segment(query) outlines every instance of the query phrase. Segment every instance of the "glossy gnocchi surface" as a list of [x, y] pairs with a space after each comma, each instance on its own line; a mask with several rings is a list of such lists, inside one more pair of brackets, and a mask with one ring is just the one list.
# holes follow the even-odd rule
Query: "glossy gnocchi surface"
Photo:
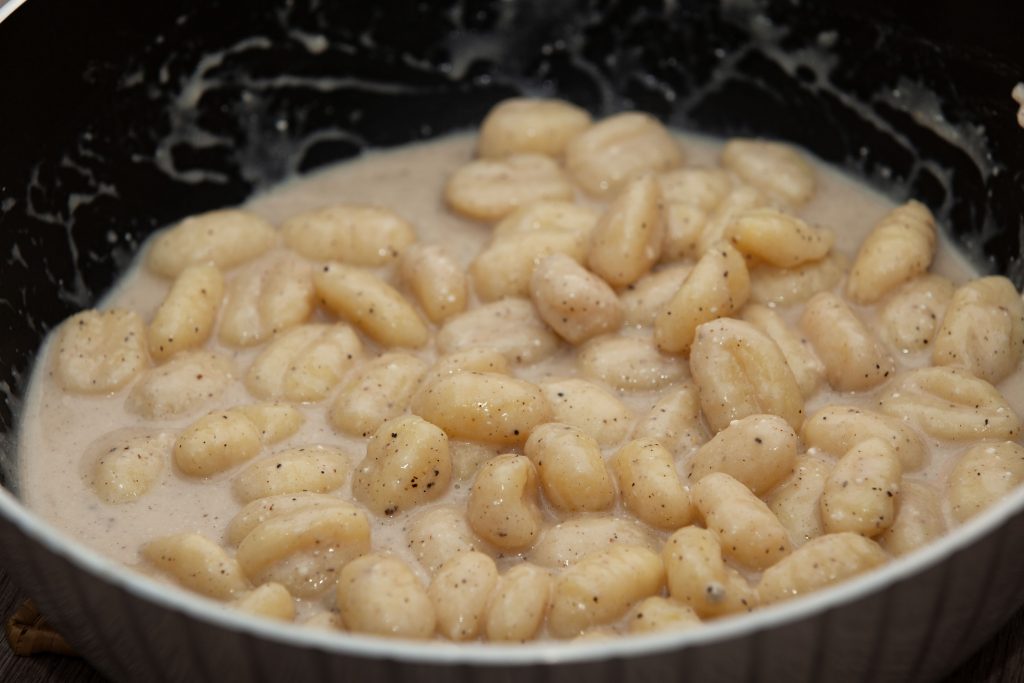
[[675, 134], [650, 115], [628, 112], [597, 120], [566, 101], [516, 99], [497, 105], [479, 132], [381, 153], [284, 185], [242, 207], [193, 216], [159, 233], [109, 300], [64, 322], [40, 358], [21, 436], [22, 491], [29, 506], [83, 541], [144, 573], [257, 616], [349, 633], [462, 642], [518, 642], [692, 629], [843, 581], [913, 551], [992, 505], [1024, 481], [1019, 411], [1024, 407], [1024, 302], [1005, 277], [976, 279], [943, 243], [930, 210], [914, 200], [897, 207], [792, 147], [763, 139], [717, 142]]

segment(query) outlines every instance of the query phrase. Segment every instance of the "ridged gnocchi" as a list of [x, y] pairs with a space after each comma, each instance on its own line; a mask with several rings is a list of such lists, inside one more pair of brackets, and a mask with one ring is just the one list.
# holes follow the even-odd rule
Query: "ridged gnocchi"
[[1015, 442], [1004, 441], [1000, 442], [983, 442], [968, 449], [959, 455], [947, 479], [947, 490], [953, 515], [958, 521], [963, 522], [986, 509], [1024, 481], [1024, 448]]
[[336, 448], [320, 445], [313, 445], [283, 450], [250, 464], [236, 476], [233, 482], [233, 489], [236, 496], [245, 502], [277, 495], [306, 492], [323, 493], [339, 488], [347, 478], [351, 468], [348, 456]]
[[456, 212], [468, 218], [484, 222], [493, 222], [505, 217], [516, 209], [536, 201], [547, 200], [565, 200], [573, 197], [573, 188], [566, 174], [555, 161], [545, 155], [533, 153], [520, 153], [496, 159], [482, 159], [471, 161], [454, 173], [448, 181], [444, 191], [445, 202]]
[[658, 593], [665, 582], [665, 569], [660, 556], [647, 548], [627, 545], [613, 545], [605, 550], [594, 552], [568, 568], [557, 577], [552, 588], [552, 600], [547, 624], [553, 635], [563, 638], [583, 634], [590, 628], [611, 622], [624, 615], [635, 602]]
[[311, 265], [291, 255], [285, 255], [263, 270], [250, 271], [240, 275], [228, 282], [218, 330], [219, 339], [227, 345], [237, 347], [249, 347], [263, 342], [271, 337], [306, 321], [314, 310], [315, 300]]
[[147, 370], [134, 385], [125, 402], [125, 406], [128, 411], [153, 420], [170, 418], [191, 412], [220, 398], [228, 386], [234, 374], [232, 363], [224, 356], [206, 351], [183, 352], [162, 365]]
[[173, 443], [173, 437], [165, 432], [153, 434], [123, 434], [115, 433], [102, 438], [98, 443], [91, 446], [89, 450], [95, 452], [89, 465], [89, 480], [96, 495], [106, 502], [116, 504], [132, 502], [149, 492], [164, 471]]
[[931, 367], [913, 370], [896, 377], [879, 400], [879, 407], [883, 413], [908, 421], [932, 436], [955, 441], [969, 439], [1010, 439], [1019, 436], [1021, 427], [1020, 418], [995, 387], [960, 368]]
[[834, 236], [830, 231], [811, 226], [795, 216], [770, 208], [762, 208], [744, 211], [726, 228], [725, 237], [741, 252], [776, 267], [789, 268], [820, 260], [828, 253], [834, 242]]
[[566, 148], [566, 167], [573, 178], [586, 192], [599, 197], [614, 194], [628, 182], [647, 173], [672, 170], [681, 163], [682, 155], [678, 144], [659, 121], [646, 114], [631, 112], [611, 116], [591, 126], [571, 139]]
[[425, 587], [406, 564], [397, 558], [378, 554], [369, 554], [347, 564], [341, 571], [337, 586], [336, 603], [345, 627], [353, 632], [409, 638], [427, 638], [433, 635], [437, 621], [435, 609]]
[[172, 228], [155, 237], [146, 254], [146, 265], [153, 272], [166, 278], [175, 278], [188, 267], [209, 262], [222, 269], [227, 270], [259, 256], [271, 248], [278, 240], [277, 232], [270, 223], [255, 214], [240, 210], [229, 209], [212, 211], [187, 218]]
[[66, 391], [79, 393], [106, 393], [118, 390], [139, 374], [149, 363], [145, 328], [141, 317], [132, 311], [114, 309], [105, 311], [89, 310], [77, 314], [62, 324], [56, 341], [54, 371], [57, 380]]
[[691, 271], [678, 290], [662, 309], [655, 320], [655, 338], [659, 349], [671, 353], [688, 353], [700, 325], [732, 314], [743, 306], [750, 294], [749, 274], [743, 256], [730, 245], [720, 243], [704, 254]]
[[200, 264], [187, 267], [177, 276], [164, 300], [155, 313], [147, 330], [147, 336], [150, 356], [159, 361], [165, 360], [177, 353], [202, 345], [212, 333], [221, 304], [224, 287], [223, 276], [217, 267], [210, 264]]
[[271, 341], [260, 353], [246, 372], [245, 383], [250, 392], [258, 398], [266, 400], [284, 400], [296, 402], [315, 402], [324, 399], [347, 372], [362, 357], [362, 344], [351, 328], [343, 324], [310, 323], [293, 329]]
[[700, 401], [705, 418], [715, 432], [721, 431], [734, 420], [756, 414], [771, 414], [780, 416], [795, 429], [803, 422], [803, 397], [788, 364], [775, 342], [748, 323], [730, 318], [721, 318], [697, 327], [695, 339], [690, 355], [690, 370], [699, 390]]
[[403, 251], [399, 265], [402, 279], [413, 293], [424, 312], [432, 322], [439, 323], [465, 310], [468, 300], [468, 279], [458, 264], [443, 248], [437, 245], [413, 245]]
[[419, 358], [405, 353], [386, 353], [363, 365], [346, 378], [328, 410], [328, 422], [336, 430], [342, 433], [366, 437], [371, 434], [386, 420], [397, 417], [406, 411], [416, 392], [427, 369], [426, 363]]
[[753, 139], [736, 139], [728, 142], [722, 147], [721, 158], [723, 166], [735, 173], [746, 182], [793, 205], [801, 205], [810, 200], [816, 189], [815, 171], [808, 161], [793, 147], [777, 142]]
[[514, 154], [534, 153], [557, 157], [563, 154], [568, 143], [573, 137], [591, 125], [591, 117], [586, 111], [568, 102], [560, 100], [524, 98], [512, 98], [501, 102], [492, 109], [481, 123], [477, 149], [478, 155], [483, 158], [498, 158]]
[[635, 418], [629, 408], [620, 400], [605, 389], [591, 382], [576, 378], [543, 383], [540, 387], [552, 409], [553, 420], [574, 426], [593, 438], [602, 446], [609, 446], [620, 442], [629, 434]]
[[658, 260], [661, 254], [664, 230], [660, 192], [654, 177], [648, 175], [633, 181], [626, 185], [606, 210], [592, 232], [590, 249], [587, 256], [587, 267], [613, 286], [623, 286], [631, 284], [647, 273]]
[[497, 373], [463, 372], [448, 376], [434, 383], [415, 396], [411, 409], [413, 413], [442, 428], [450, 437], [509, 445], [525, 442], [534, 428], [552, 418], [552, 410], [540, 388], [529, 382]]
[[673, 599], [693, 610], [696, 615], [707, 618], [732, 613], [751, 610], [757, 605], [758, 595], [739, 571], [725, 563], [719, 539], [712, 531], [694, 526], [687, 526], [679, 529], [669, 537], [662, 550], [669, 594]]
[[229, 556], [220, 545], [196, 533], [182, 533], [156, 539], [142, 547], [141, 555], [153, 566], [167, 573], [187, 588], [207, 596], [222, 600], [238, 596], [249, 589], [250, 583], [237, 561]]
[[337, 204], [296, 215], [284, 222], [281, 227], [282, 239], [290, 249], [313, 261], [335, 261], [360, 266], [380, 266], [396, 260], [403, 250], [415, 241], [415, 233], [411, 225], [395, 212], [382, 207], [350, 204]]
[[518, 298], [506, 298], [474, 309], [449, 319], [437, 334], [437, 345], [440, 352], [448, 354], [475, 348], [485, 348], [500, 352], [511, 362], [517, 364], [531, 364], [551, 355], [558, 349], [559, 339], [542, 320], [529, 300]]
[[315, 290], [323, 305], [340, 317], [350, 322], [378, 343], [388, 346], [415, 348], [423, 346], [428, 339], [428, 329], [410, 302], [395, 288], [373, 273], [356, 267], [335, 263], [330, 263], [314, 274]]
[[1011, 281], [1000, 275], [975, 280], [959, 288], [954, 292], [935, 337], [932, 358], [934, 365], [952, 365], [966, 368], [979, 378], [994, 384], [1001, 381], [1018, 369], [1024, 349], [1024, 302]]
[[582, 374], [586, 377], [602, 381], [614, 388], [627, 391], [642, 391], [670, 386], [686, 378], [686, 366], [680, 359], [660, 352], [654, 344], [641, 337], [613, 336], [596, 337], [582, 346], [577, 355], [577, 363]]
[[876, 302], [885, 294], [901, 284], [925, 272], [930, 265], [935, 252], [937, 238], [934, 218], [928, 208], [919, 202], [913, 200], [890, 212], [874, 227], [861, 246], [853, 263], [846, 287], [846, 294], [853, 302], [862, 304]]
[[287, 588], [293, 595], [309, 598], [319, 595], [333, 586], [339, 571], [350, 561], [367, 553], [370, 548], [370, 528], [365, 512], [351, 505], [341, 504], [321, 507], [301, 507], [269, 517], [257, 525], [239, 542], [236, 558], [246, 576], [255, 583], [276, 582]]

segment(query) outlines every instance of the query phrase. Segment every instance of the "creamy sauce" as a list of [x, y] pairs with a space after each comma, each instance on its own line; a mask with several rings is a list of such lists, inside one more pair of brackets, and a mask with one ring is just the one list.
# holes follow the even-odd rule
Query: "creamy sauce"
[[[236, 469], [202, 480], [182, 476], [168, 460], [158, 483], [136, 502], [117, 505], [102, 503], [87, 483], [88, 469], [109, 432], [138, 424], [139, 418], [125, 409], [126, 389], [109, 396], [90, 397], [68, 394], [57, 385], [45, 359], [34, 377], [20, 437], [21, 492], [28, 507], [72, 537], [106, 555], [148, 573], [155, 573], [140, 561], [139, 547], [154, 538], [178, 532], [197, 532], [224, 545], [226, 525], [241, 507], [230, 491]], [[442, 205], [442, 188], [449, 175], [472, 157], [475, 137], [462, 135], [370, 155], [285, 184], [251, 200], [245, 207], [276, 224], [299, 212], [341, 202], [378, 204], [395, 210], [415, 226], [420, 243], [441, 243], [466, 266], [489, 240], [489, 228], [456, 217]], [[834, 229], [837, 236], [835, 249], [853, 257], [866, 232], [894, 206], [888, 199], [834, 170], [818, 165], [818, 189], [814, 199], [797, 213], [809, 223]], [[187, 414], [157, 423], [158, 428], [174, 435], [210, 409], [254, 402], [240, 380], [260, 348], [241, 350], [223, 346], [214, 337], [205, 346], [233, 360], [235, 381], [215, 403], [198, 405]], [[354, 468], [365, 454], [365, 440], [338, 435], [326, 422], [327, 401], [301, 406], [307, 421], [297, 434], [263, 452], [263, 456], [290, 446], [319, 443], [335, 445], [347, 453]], [[147, 321], [166, 294], [170, 283], [137, 266], [105, 300], [102, 307], [135, 308]], [[387, 548], [409, 562], [426, 581], [428, 577], [407, 546], [403, 528], [413, 510], [392, 518], [373, 517], [373, 548]], [[568, 348], [532, 366], [517, 368], [516, 374], [533, 382], [577, 375], [573, 352]], [[949, 463], [950, 447], [925, 437], [932, 460], [923, 470], [906, 475], [908, 479], [926, 480], [941, 489]], [[943, 241], [931, 270], [959, 284], [975, 275], [956, 251]], [[688, 164], [715, 165], [719, 143], [687, 135], [681, 139]], [[823, 390], [804, 406], [807, 416], [826, 403], [873, 405], [878, 389], [852, 397]], [[660, 392], [616, 392], [638, 417], [650, 409]], [[1024, 410], [1024, 384], [1018, 374], [1000, 386], [1018, 412]], [[929, 353], [894, 353], [898, 371], [927, 364]], [[454, 483], [439, 504], [465, 501], [468, 482]], [[303, 603], [300, 617], [333, 606], [333, 592], [329, 591], [322, 604]], [[228, 278], [264, 265], [274, 253], [228, 272]], [[430, 362], [437, 356], [432, 344], [414, 353]], [[792, 324], [801, 307], [779, 310]], [[857, 311], [872, 327], [872, 311], [858, 307]], [[351, 497], [351, 476], [340, 494]], [[549, 522], [559, 521], [553, 510], [544, 510]], [[650, 335], [650, 328], [631, 330], [629, 334]], [[380, 350], [365, 342], [371, 354]], [[512, 558], [499, 559], [500, 568]]]

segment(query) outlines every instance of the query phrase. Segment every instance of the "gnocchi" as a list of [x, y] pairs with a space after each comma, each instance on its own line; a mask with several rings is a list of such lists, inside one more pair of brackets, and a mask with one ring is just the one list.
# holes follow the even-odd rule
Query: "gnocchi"
[[846, 294], [855, 303], [873, 303], [899, 285], [925, 272], [931, 263], [935, 251], [937, 238], [934, 219], [929, 209], [919, 202], [913, 200], [887, 214], [872, 230], [863, 243], [853, 263], [846, 287]]
[[764, 569], [772, 566], [791, 552], [793, 545], [788, 532], [763, 501], [755, 495], [744, 485], [728, 474], [715, 472], [705, 476], [695, 484], [692, 490], [693, 501], [708, 529], [712, 530], [720, 540], [724, 555], [752, 569]]
[[719, 244], [703, 255], [677, 291], [660, 312], [655, 320], [655, 338], [660, 349], [670, 353], [686, 352], [690, 349], [699, 326], [722, 317], [729, 316], [740, 308], [747, 301], [750, 292], [749, 275], [742, 255], [728, 244]]
[[563, 254], [552, 254], [539, 262], [531, 275], [530, 295], [541, 318], [564, 339], [573, 344], [578, 344], [598, 335], [615, 331], [621, 326], [623, 317], [622, 308], [617, 295], [606, 282], [582, 267], [574, 260]]
[[[917, 549], [988, 508], [1024, 481], [1020, 425], [1024, 303], [1008, 279], [993, 277], [967, 282], [938, 242], [934, 216], [915, 201], [893, 211], [788, 145], [760, 140], [680, 141], [653, 117], [633, 112], [598, 120], [568, 102], [520, 98], [495, 107], [477, 138], [463, 136], [376, 155], [252, 200], [245, 208], [196, 216], [160, 233], [144, 251], [145, 264], [108, 300], [62, 324], [42, 357], [23, 425], [22, 486], [33, 506], [68, 531], [160, 581], [181, 586], [250, 615], [286, 621], [333, 633], [511, 643], [690, 629], [839, 582]], [[849, 211], [836, 204], [837, 192], [853, 192]]]
[[359, 266], [379, 266], [394, 261], [404, 249], [415, 241], [415, 234], [411, 225], [395, 212], [376, 206], [343, 204], [330, 206], [293, 216], [280, 227], [283, 241], [292, 250], [313, 261], [336, 261]]
[[550, 356], [558, 349], [559, 339], [542, 320], [529, 300], [511, 297], [488, 304], [449, 319], [437, 334], [437, 346], [439, 351], [446, 354], [477, 348], [491, 349], [504, 355], [513, 364], [531, 364]]
[[655, 536], [640, 524], [625, 518], [606, 514], [596, 515], [576, 516], [564, 522], [548, 528], [531, 548], [527, 554], [530, 561], [544, 567], [554, 569], [568, 567], [590, 554], [616, 544], [640, 546], [652, 549], [656, 548]]
[[700, 402], [705, 417], [716, 433], [725, 428], [734, 420], [756, 414], [772, 414], [780, 416], [794, 428], [799, 427], [803, 419], [803, 398], [795, 378], [779, 348], [771, 339], [746, 322], [729, 318], [721, 318], [698, 327], [690, 358], [690, 369], [699, 390]]
[[869, 537], [877, 536], [893, 525], [901, 484], [902, 470], [899, 458], [885, 441], [874, 437], [858, 444], [840, 458], [826, 480], [820, 500], [823, 524], [827, 533], [836, 533], [850, 531]]
[[412, 291], [424, 312], [432, 322], [439, 323], [465, 310], [468, 300], [468, 283], [467, 278], [453, 258], [448, 255], [442, 247], [435, 245], [414, 245], [404, 250], [400, 262], [400, 271], [403, 280]]
[[604, 510], [612, 506], [615, 499], [616, 491], [597, 441], [577, 428], [569, 425], [552, 422], [544, 424], [534, 429], [524, 446], [524, 452], [535, 465], [545, 499], [557, 509], [571, 512]]
[[929, 434], [938, 438], [951, 440], [980, 439], [1010, 439], [1019, 435], [1021, 427], [1020, 418], [995, 387], [960, 368], [930, 367], [910, 371], [896, 378], [879, 400], [879, 407], [883, 413], [908, 421]]
[[187, 218], [172, 228], [158, 235], [153, 241], [146, 254], [146, 265], [153, 272], [166, 278], [175, 278], [188, 267], [210, 262], [222, 269], [227, 270], [258, 257], [272, 247], [278, 241], [277, 232], [269, 222], [248, 211], [228, 209], [212, 211]]
[[603, 336], [594, 339], [582, 346], [577, 355], [577, 362], [584, 376], [602, 381], [619, 390], [632, 391], [643, 391], [672, 385], [686, 378], [686, 366], [677, 358], [662, 353], [652, 343], [641, 337], [613, 336]]
[[567, 230], [536, 230], [518, 234], [505, 238], [498, 238], [496, 232], [494, 242], [476, 257], [469, 266], [469, 273], [475, 294], [484, 301], [495, 301], [508, 297], [530, 297], [533, 272], [541, 261], [550, 256], [561, 254], [573, 261], [580, 262], [586, 258], [588, 242], [587, 235]]
[[322, 400], [362, 355], [362, 344], [350, 327], [340, 324], [312, 323], [295, 328], [271, 341], [258, 355], [246, 373], [246, 386], [253, 395], [264, 400], [283, 400], [297, 402], [313, 402]]
[[184, 586], [201, 594], [220, 599], [233, 598], [248, 590], [250, 584], [238, 562], [229, 556], [221, 546], [198, 534], [192, 533], [183, 533], [156, 539], [143, 547], [142, 556], [155, 567], [171, 575]]
[[167, 362], [146, 371], [134, 385], [125, 402], [126, 410], [152, 420], [166, 419], [189, 413], [220, 398], [231, 382], [234, 372], [232, 364], [226, 357], [206, 351], [183, 352]]
[[568, 143], [574, 136], [590, 126], [592, 118], [586, 111], [567, 102], [556, 100], [514, 98], [502, 101], [492, 109], [481, 123], [477, 151], [481, 158], [498, 158], [514, 154], [534, 153], [557, 157], [563, 154]]
[[451, 460], [449, 455], [447, 437], [441, 429], [413, 414], [386, 421], [375, 431], [367, 446], [366, 456], [356, 469], [353, 479], [353, 496], [376, 513], [391, 516], [401, 511], [432, 500], [443, 494], [451, 478]]
[[447, 562], [460, 553], [480, 550], [485, 546], [474, 534], [461, 510], [453, 506], [441, 506], [422, 511], [411, 518], [405, 530], [409, 545], [420, 564], [432, 574]]
[[624, 507], [639, 519], [653, 527], [664, 529], [677, 529], [690, 521], [693, 511], [689, 492], [685, 489], [675, 469], [672, 454], [656, 441], [640, 439], [629, 443], [614, 454], [611, 465], [618, 481]]
[[801, 437], [806, 445], [837, 457], [841, 457], [856, 445], [871, 438], [877, 438], [885, 441], [898, 457], [904, 470], [916, 470], [926, 462], [926, 447], [919, 435], [904, 422], [883, 414], [853, 406], [831, 405], [823, 408], [807, 419], [801, 428]]
[[115, 433], [114, 438], [104, 438], [89, 449], [97, 452], [92, 458], [90, 480], [92, 487], [99, 497], [109, 503], [129, 503], [146, 494], [158, 481], [164, 470], [166, 457], [173, 444], [173, 438], [168, 433], [143, 434], [131, 436]]
[[441, 566], [434, 576], [427, 591], [433, 605], [436, 616], [436, 628], [441, 634], [454, 641], [464, 641], [476, 638], [484, 626], [487, 612], [489, 598], [498, 581], [498, 571], [494, 561], [487, 555], [473, 550], [457, 555]]
[[533, 564], [523, 563], [511, 568], [501, 576], [488, 601], [484, 627], [488, 640], [497, 642], [510, 641], [525, 641], [534, 637], [542, 625], [549, 607], [552, 581], [549, 573]]
[[425, 362], [414, 356], [403, 353], [386, 353], [367, 363], [347, 377], [328, 410], [328, 423], [339, 432], [366, 437], [373, 433], [385, 420], [397, 417], [404, 413], [418, 388], [427, 369]]
[[482, 466], [475, 477], [467, 504], [467, 516], [471, 527], [480, 537], [503, 550], [514, 551], [530, 547], [541, 531], [542, 518], [538, 503], [538, 476], [536, 467], [528, 457], [509, 453], [492, 458]]
[[614, 194], [630, 181], [647, 173], [671, 170], [681, 164], [682, 156], [679, 146], [665, 128], [654, 118], [645, 114], [630, 112], [609, 117], [589, 127], [570, 139], [566, 148], [565, 165], [573, 179], [588, 193], [598, 196]]
[[783, 418], [773, 415], [752, 415], [734, 421], [697, 450], [690, 460], [689, 478], [696, 482], [712, 472], [724, 472], [743, 484], [756, 494], [761, 495], [775, 487], [791, 470], [795, 461], [800, 441], [790, 425]]
[[820, 508], [820, 500], [829, 474], [833, 466], [832, 461], [817, 455], [805, 455], [798, 457], [788, 478], [772, 491], [765, 500], [771, 510], [787, 530], [797, 546], [824, 534], [824, 529]]
[[841, 391], [860, 391], [869, 389], [883, 382], [893, 373], [895, 366], [893, 359], [847, 304], [832, 292], [822, 292], [808, 301], [800, 320], [801, 328], [824, 365], [827, 379], [832, 387]]
[[302, 260], [286, 254], [264, 270], [255, 270], [241, 274], [227, 284], [225, 299], [219, 324], [218, 338], [227, 345], [238, 347], [246, 347], [260, 344], [271, 337], [306, 321], [313, 312], [315, 301], [311, 266]]
[[704, 618], [751, 610], [757, 605], [758, 595], [739, 571], [725, 563], [719, 540], [713, 532], [694, 526], [685, 526], [672, 534], [663, 546], [662, 555], [665, 566], [669, 594], [675, 600], [693, 610], [696, 615]]
[[226, 410], [211, 413], [190, 424], [174, 443], [174, 461], [180, 471], [189, 476], [200, 477], [210, 476], [231, 468], [253, 458], [261, 451], [263, 444], [260, 428], [240, 410]]
[[557, 163], [549, 157], [534, 153], [520, 153], [497, 159], [481, 159], [470, 162], [454, 173], [448, 181], [444, 191], [445, 200], [454, 211], [468, 218], [484, 222], [493, 222], [503, 218], [518, 208], [535, 201], [571, 199], [573, 188], [567, 176]]
[[271, 516], [256, 525], [238, 544], [236, 558], [246, 576], [257, 582], [278, 582], [294, 595], [307, 598], [318, 596], [333, 586], [339, 570], [352, 560], [366, 554], [370, 548], [370, 527], [365, 513], [351, 505], [341, 504], [319, 507], [306, 506]]
[[348, 477], [350, 466], [348, 457], [338, 449], [319, 445], [287, 449], [249, 465], [234, 479], [233, 488], [236, 497], [245, 502], [282, 494], [306, 492], [323, 493], [337, 489]]
[[141, 317], [132, 311], [114, 309], [107, 311], [89, 310], [75, 315], [61, 325], [55, 348], [55, 375], [61, 386], [69, 392], [84, 393], [106, 393], [116, 391], [137, 376], [149, 363], [145, 330]]
[[820, 260], [828, 253], [834, 242], [834, 236], [830, 231], [812, 227], [795, 216], [770, 208], [762, 208], [744, 211], [727, 227], [725, 237], [741, 252], [776, 267], [789, 268]]
[[524, 442], [535, 427], [550, 420], [553, 411], [539, 387], [526, 381], [495, 373], [477, 372], [462, 372], [443, 378], [416, 395], [411, 407], [412, 412], [444, 430], [451, 437], [509, 445]]
[[964, 367], [980, 378], [994, 384], [1004, 379], [1019, 367], [1024, 347], [1024, 302], [1011, 281], [1001, 275], [974, 280], [954, 292], [935, 337], [932, 356], [935, 365], [954, 365]]
[[647, 273], [660, 257], [664, 231], [660, 193], [656, 181], [649, 175], [630, 182], [615, 199], [602, 216], [592, 232], [590, 249], [587, 256], [587, 266], [612, 286], [623, 286], [631, 284]]
[[338, 263], [330, 263], [314, 275], [314, 283], [317, 294], [324, 305], [340, 317], [350, 322], [380, 344], [410, 348], [418, 348], [426, 343], [428, 335], [427, 327], [411, 304], [392, 286], [371, 272]]
[[810, 200], [816, 190], [816, 180], [813, 167], [795, 148], [779, 143], [765, 140], [747, 139], [737, 139], [727, 142], [722, 148], [721, 159], [724, 166], [735, 173], [746, 182], [778, 197], [793, 205], [803, 204]]
[[178, 352], [194, 348], [203, 344], [211, 334], [220, 308], [224, 286], [222, 273], [212, 264], [201, 264], [187, 267], [177, 277], [163, 302], [157, 310], [148, 327], [147, 334], [150, 356], [159, 361], [166, 360]]
[[619, 443], [626, 437], [633, 425], [634, 418], [629, 408], [611, 393], [596, 384], [580, 379], [568, 379], [544, 383], [540, 387], [552, 409], [553, 421], [569, 424], [595, 439], [600, 446], [609, 446]]
[[948, 476], [947, 487], [953, 515], [959, 521], [963, 522], [986, 509], [1024, 480], [1024, 448], [1015, 442], [1004, 441], [1000, 442], [983, 442], [968, 449], [960, 455]]
[[406, 564], [397, 558], [376, 554], [369, 554], [346, 565], [341, 571], [337, 586], [337, 606], [345, 626], [354, 632], [410, 638], [427, 638], [433, 635], [436, 626], [437, 616], [427, 590]]
[[552, 600], [547, 624], [554, 636], [563, 638], [583, 634], [590, 628], [611, 622], [624, 615], [631, 605], [642, 599], [656, 594], [665, 582], [665, 571], [661, 558], [654, 552], [642, 547], [623, 545], [614, 545], [605, 550], [594, 552], [568, 568], [556, 579], [552, 588]]
[[862, 573], [887, 562], [888, 558], [883, 549], [871, 539], [851, 531], [824, 535], [809, 541], [800, 548], [765, 571], [757, 587], [759, 599], [764, 603], [774, 603], [829, 586]]
[[686, 382], [681, 386], [663, 395], [652, 407], [649, 413], [638, 421], [633, 432], [633, 438], [637, 439], [648, 438], [652, 439], [671, 451], [675, 457], [684, 456], [707, 440], [707, 431], [703, 423], [698, 393], [695, 385], [691, 382]]

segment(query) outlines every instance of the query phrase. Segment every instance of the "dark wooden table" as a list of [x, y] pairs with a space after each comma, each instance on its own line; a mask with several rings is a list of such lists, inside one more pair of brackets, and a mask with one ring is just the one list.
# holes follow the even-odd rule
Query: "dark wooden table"
[[[991, 641], [951, 675], [943, 683], [1024, 683], [1024, 610], [1021, 610]], [[105, 679], [82, 659], [52, 655], [40, 655], [29, 657], [18, 657], [13, 655], [5, 639], [0, 645], [0, 682], [35, 683], [49, 682], [72, 683], [101, 683]], [[0, 570], [0, 615], [5, 621], [24, 599], [17, 587], [12, 584], [4, 573]]]

